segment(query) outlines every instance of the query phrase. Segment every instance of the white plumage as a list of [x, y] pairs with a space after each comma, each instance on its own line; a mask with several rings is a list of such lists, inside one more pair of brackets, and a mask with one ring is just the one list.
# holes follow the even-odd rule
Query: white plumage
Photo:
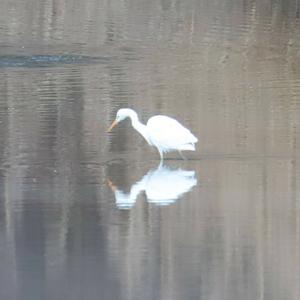
[[147, 127], [150, 133], [151, 139], [154, 145], [159, 145], [163, 150], [163, 152], [167, 152], [171, 150], [195, 150], [195, 143], [197, 142], [197, 138], [187, 129], [181, 125], [178, 121], [172, 118], [165, 116], [161, 115], [157, 115], [150, 118], [147, 123]]
[[116, 125], [121, 121], [128, 117], [131, 119], [132, 125], [141, 135], [145, 138], [149, 145], [155, 146], [158, 150], [160, 154], [161, 159], [163, 159], [163, 153], [176, 150], [180, 151], [184, 150], [188, 150], [195, 151], [195, 144], [198, 140], [188, 129], [183, 126], [176, 120], [170, 117], [162, 115], [152, 116], [148, 121], [146, 126], [139, 121], [137, 113], [134, 110], [125, 108], [118, 110], [115, 121], [111, 125], [108, 130], [108, 133]]

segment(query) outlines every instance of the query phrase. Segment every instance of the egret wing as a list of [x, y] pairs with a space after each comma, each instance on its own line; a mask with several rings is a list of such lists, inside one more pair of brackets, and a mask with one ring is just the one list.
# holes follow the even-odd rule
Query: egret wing
[[148, 120], [147, 125], [148, 131], [153, 144], [158, 145], [166, 150], [169, 149], [179, 149], [182, 145], [193, 144], [197, 142], [197, 138], [186, 128], [179, 123], [179, 122], [172, 118], [165, 116], [159, 115], [153, 117]]

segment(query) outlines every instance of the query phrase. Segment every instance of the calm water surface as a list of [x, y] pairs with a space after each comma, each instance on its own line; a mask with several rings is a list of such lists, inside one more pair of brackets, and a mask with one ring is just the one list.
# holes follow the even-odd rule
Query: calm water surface
[[[252, 299], [300, 299], [300, 48], [300, 4], [298, 0], [280, 1], [223, 1], [127, 0], [123, 1], [3, 0], [0, 6], [0, 300], [72, 299], [171, 300], [192, 299], [227, 300]], [[187, 161], [180, 160], [176, 153], [169, 154], [164, 166], [159, 167], [159, 155], [131, 127], [127, 121], [107, 135], [106, 131], [119, 107], [135, 108], [144, 122], [153, 114], [166, 114], [177, 118], [199, 138], [196, 152], [186, 153]]]

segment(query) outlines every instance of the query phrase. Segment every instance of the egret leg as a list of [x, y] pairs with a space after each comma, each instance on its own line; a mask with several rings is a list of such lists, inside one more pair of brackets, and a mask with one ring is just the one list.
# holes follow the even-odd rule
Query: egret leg
[[158, 169], [161, 169], [163, 166], [163, 160], [161, 159], [159, 164]]
[[163, 163], [163, 152], [158, 148], [157, 148], [160, 155], [160, 165], [164, 164]]
[[182, 153], [179, 149], [178, 151], [180, 155], [183, 160], [187, 160], [187, 159]]

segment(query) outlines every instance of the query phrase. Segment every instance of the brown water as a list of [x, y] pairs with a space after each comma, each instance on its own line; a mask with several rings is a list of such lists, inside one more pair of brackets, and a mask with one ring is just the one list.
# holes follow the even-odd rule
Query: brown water
[[[189, 1], [161, 0], [123, 1], [5, 0], [0, 2], [0, 294], [0, 300], [81, 299], [154, 299], [226, 299], [230, 300], [249, 299], [300, 299], [300, 151], [300, 4], [299, 0], [263, 1], [211, 0]], [[199, 139], [196, 152], [187, 153], [188, 161], [179, 160], [177, 153], [169, 154], [164, 167], [158, 168], [159, 156], [126, 121], [107, 135], [106, 130], [120, 107], [133, 107], [144, 121], [154, 114], [166, 114], [174, 117], [190, 129]]]

